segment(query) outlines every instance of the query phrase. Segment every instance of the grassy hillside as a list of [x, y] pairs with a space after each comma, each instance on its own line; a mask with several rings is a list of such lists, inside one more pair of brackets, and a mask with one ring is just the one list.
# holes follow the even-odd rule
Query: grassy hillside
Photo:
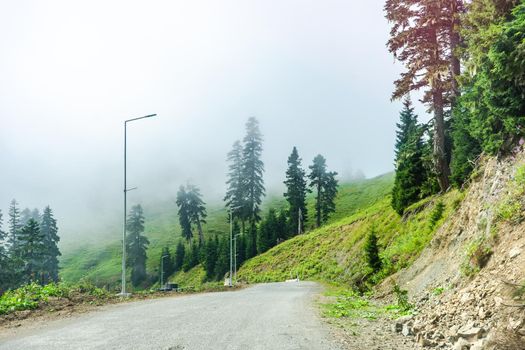
[[[120, 267], [121, 247], [119, 232], [111, 232], [111, 237], [116, 237], [112, 243], [102, 242], [98, 244], [84, 244], [73, 249], [66, 250], [61, 260], [61, 278], [68, 282], [75, 282], [83, 278], [99, 285], [118, 286], [120, 279]], [[145, 206], [146, 224], [145, 232], [150, 241], [147, 266], [148, 272], [153, 275], [158, 275], [158, 267], [161, 250], [164, 246], [174, 247], [180, 237], [180, 230], [176, 213], [177, 209], [172, 201], [152, 206]], [[393, 174], [389, 173], [372, 179], [359, 181], [353, 183], [341, 184], [337, 201], [337, 211], [330, 220], [330, 223], [337, 222], [344, 218], [354, 214], [361, 208], [369, 206], [388, 195], [393, 182]], [[208, 216], [205, 231], [209, 234], [227, 234], [229, 229], [226, 221], [227, 213], [222, 204], [208, 206]], [[265, 201], [264, 208], [273, 207], [282, 207], [286, 204], [282, 198], [274, 196]], [[197, 282], [199, 274], [193, 273], [192, 277], [175, 276], [174, 280], [180, 283], [186, 281]], [[309, 197], [309, 210], [313, 214], [313, 193]]]
[[280, 281], [298, 275], [302, 278], [355, 285], [359, 287], [365, 276], [370, 273], [364, 257], [364, 239], [374, 225], [378, 235], [384, 266], [382, 271], [373, 277], [377, 280], [411, 264], [422, 250], [430, 241], [434, 233], [444, 220], [453, 213], [462, 197], [459, 191], [451, 191], [445, 195], [428, 198], [410, 207], [407, 214], [402, 218], [394, 212], [390, 206], [390, 195], [384, 195], [370, 200], [369, 205], [365, 204], [351, 215], [335, 221], [331, 224], [284, 242], [265, 253], [246, 262], [239, 271], [238, 278], [252, 283], [257, 282]]

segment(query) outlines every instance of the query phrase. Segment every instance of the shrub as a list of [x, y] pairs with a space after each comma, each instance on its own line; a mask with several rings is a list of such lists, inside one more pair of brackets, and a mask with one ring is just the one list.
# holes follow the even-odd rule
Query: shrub
[[438, 201], [433, 210], [430, 216], [430, 226], [432, 229], [443, 216], [445, 210], [445, 206], [443, 202], [442, 201]]
[[367, 263], [374, 273], [378, 272], [382, 268], [382, 263], [379, 254], [378, 238], [374, 226], [367, 237], [366, 242], [364, 246], [365, 254]]
[[397, 306], [400, 310], [404, 312], [408, 312], [413, 309], [413, 305], [409, 302], [408, 295], [408, 291], [406, 290], [402, 290], [397, 283], [394, 287], [393, 291], [396, 297], [397, 301]]

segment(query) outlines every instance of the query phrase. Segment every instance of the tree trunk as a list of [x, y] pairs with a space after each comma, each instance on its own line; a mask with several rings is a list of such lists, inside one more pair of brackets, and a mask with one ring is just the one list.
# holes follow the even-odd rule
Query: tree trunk
[[321, 180], [319, 178], [319, 181], [317, 185], [317, 195], [316, 210], [316, 214], [317, 216], [316, 221], [317, 227], [320, 227], [321, 225], [321, 187], [320, 182]]
[[451, 104], [454, 108], [457, 99], [460, 95], [458, 79], [461, 73], [461, 69], [460, 60], [457, 52], [460, 44], [460, 36], [459, 32], [460, 26], [460, 22], [458, 4], [459, 0], [451, 0], [450, 3], [451, 8], [450, 9], [451, 18], [450, 29], [450, 47], [451, 51], [450, 62], [450, 67], [452, 79]]
[[197, 225], [199, 237], [199, 244], [202, 245], [204, 241], [203, 231], [202, 228], [201, 223], [199, 218], [197, 221]]
[[435, 166], [437, 179], [440, 187], [441, 192], [445, 192], [449, 189], [450, 183], [449, 181], [450, 171], [446, 156], [445, 147], [445, 133], [443, 93], [440, 88], [434, 88], [432, 93], [433, 97], [434, 121], [434, 133], [433, 137], [434, 145], [434, 164]]

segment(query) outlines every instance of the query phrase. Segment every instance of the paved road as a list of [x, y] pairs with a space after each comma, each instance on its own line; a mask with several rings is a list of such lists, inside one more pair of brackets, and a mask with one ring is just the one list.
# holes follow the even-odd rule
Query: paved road
[[168, 349], [172, 350], [209, 349], [304, 349], [327, 350], [340, 349], [332, 340], [326, 327], [318, 317], [311, 298], [320, 291], [319, 285], [309, 282], [291, 282], [260, 285], [234, 292], [198, 294], [189, 296], [157, 299], [110, 306], [100, 310], [68, 319], [54, 321], [39, 329], [23, 331], [11, 338], [0, 338], [0, 349]]

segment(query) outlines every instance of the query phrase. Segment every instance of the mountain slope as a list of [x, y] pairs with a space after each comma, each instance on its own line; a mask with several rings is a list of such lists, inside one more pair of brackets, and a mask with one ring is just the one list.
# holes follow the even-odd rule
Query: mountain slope
[[[109, 237], [114, 237], [113, 241], [104, 241], [96, 243], [80, 244], [75, 248], [70, 248], [64, 251], [61, 261], [61, 278], [68, 282], [75, 282], [81, 279], [86, 279], [100, 286], [117, 287], [120, 282], [120, 266], [121, 249], [119, 228], [116, 226], [107, 232]], [[173, 202], [166, 202], [153, 205], [144, 205], [146, 218], [145, 225], [145, 233], [150, 241], [148, 252], [147, 271], [154, 278], [158, 275], [160, 254], [163, 247], [168, 246], [173, 251], [176, 244], [181, 237], [180, 229], [177, 216], [177, 208]], [[388, 195], [393, 182], [393, 174], [389, 173], [372, 179], [358, 181], [351, 183], [341, 184], [338, 197], [336, 202], [337, 210], [329, 222], [335, 222], [342, 218], [353, 214], [363, 206], [367, 206]], [[204, 227], [206, 234], [228, 234], [229, 227], [226, 219], [227, 213], [222, 203], [214, 205], [209, 205], [207, 223]], [[282, 208], [286, 205], [282, 197], [273, 195], [266, 198], [263, 208], [264, 212], [270, 207]], [[313, 213], [313, 193], [308, 197], [308, 205]], [[184, 278], [180, 276], [175, 278], [179, 283], [186, 284]], [[307, 223], [308, 228], [313, 224]], [[192, 284], [195, 278], [191, 277]]]

